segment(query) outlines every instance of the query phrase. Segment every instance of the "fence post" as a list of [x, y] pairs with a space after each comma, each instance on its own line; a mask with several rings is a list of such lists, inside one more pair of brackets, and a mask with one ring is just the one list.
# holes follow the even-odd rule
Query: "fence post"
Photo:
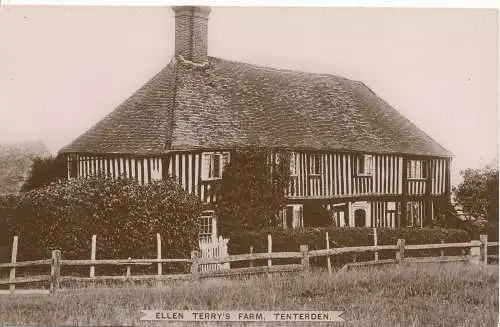
[[[13, 240], [11, 256], [11, 264], [15, 264], [17, 260], [18, 240], [18, 236], [14, 236]], [[9, 281], [14, 282], [15, 276], [15, 267], [10, 267], [10, 272]], [[11, 283], [13, 284], [9, 284], [9, 289], [12, 294], [15, 290], [15, 283]]]
[[[377, 230], [374, 226], [373, 230], [374, 236], [374, 246], [378, 246], [378, 241]], [[375, 251], [374, 256], [374, 260], [377, 261], [378, 261], [379, 257], [378, 256], [378, 251]]]
[[[331, 258], [330, 255], [327, 255], [327, 261], [328, 273], [331, 274], [332, 272], [331, 262]], [[326, 249], [328, 250], [330, 249], [329, 240], [329, 236], [328, 232], [325, 232], [326, 242]]]
[[404, 239], [398, 239], [397, 243], [398, 249], [398, 250], [396, 253], [396, 260], [397, 264], [402, 264], [404, 259], [405, 241]]
[[[443, 258], [445, 254], [444, 252], [444, 248], [441, 248], [440, 253], [441, 258]], [[442, 238], [441, 240], [441, 244], [444, 244], [444, 240]]]
[[481, 249], [480, 251], [482, 264], [485, 266], [487, 266], [488, 260], [488, 236], [486, 235], [480, 235]]
[[[96, 258], [96, 234], [92, 235], [91, 250], [91, 259], [93, 262]], [[90, 278], [94, 278], [95, 276], [95, 266], [90, 266]]]
[[[126, 276], [128, 279], [131, 275], [131, 268], [130, 263], [129, 265], [127, 265]], [[131, 261], [131, 257], [128, 257], [128, 260]]]
[[[156, 234], [157, 238], [157, 259], [160, 260], [162, 259], [161, 248], [161, 237], [159, 233]], [[158, 262], [157, 267], [157, 273], [158, 275], [162, 275], [162, 263]]]
[[300, 251], [302, 255], [301, 263], [304, 271], [307, 272], [309, 272], [310, 266], [308, 249], [308, 245], [300, 245]]
[[59, 288], [59, 284], [60, 270], [61, 263], [60, 262], [61, 254], [60, 250], [53, 250], [52, 253], [51, 274], [50, 292], [51, 294], [55, 294]]
[[472, 240], [471, 242], [470, 253], [470, 257], [469, 262], [476, 265], [480, 264], [481, 256], [480, 252], [481, 242], [478, 240]]
[[[272, 239], [271, 234], [268, 234], [268, 253], [272, 253]], [[272, 260], [270, 259], [268, 259], [268, 266], [271, 267], [272, 265]]]
[[[253, 260], [249, 260], [251, 261], [248, 263], [250, 263], [250, 267], [254, 267], [254, 263]], [[250, 246], [250, 254], [253, 254], [253, 246]]]
[[191, 266], [191, 270], [192, 278], [194, 279], [198, 279], [199, 277], [199, 273], [198, 254], [199, 256], [198, 251], [194, 250], [191, 253], [191, 262], [192, 262]]
[[[271, 234], [268, 234], [268, 253], [272, 253], [272, 238]], [[270, 268], [272, 265], [272, 260], [270, 259], [268, 259], [268, 267]], [[268, 279], [271, 279], [271, 275], [269, 270], [268, 275]]]

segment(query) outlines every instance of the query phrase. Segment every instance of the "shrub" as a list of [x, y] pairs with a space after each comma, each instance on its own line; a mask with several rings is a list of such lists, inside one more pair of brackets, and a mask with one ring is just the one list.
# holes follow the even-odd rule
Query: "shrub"
[[85, 259], [90, 257], [91, 235], [97, 234], [97, 258], [156, 258], [156, 233], [160, 233], [167, 257], [189, 257], [191, 250], [197, 247], [197, 218], [200, 212], [200, 204], [198, 198], [185, 192], [178, 183], [172, 180], [160, 181], [141, 186], [135, 180], [123, 179], [115, 180], [101, 176], [60, 181], [23, 194], [15, 213], [15, 223], [11, 232], [20, 234], [20, 252], [24, 257], [37, 259], [48, 256], [51, 249], [60, 249], [64, 259]]
[[[330, 247], [366, 246], [373, 245], [373, 229], [364, 227], [350, 227], [338, 228], [332, 227], [330, 228], [308, 228], [284, 230], [271, 230], [273, 252], [298, 252], [301, 244], [308, 245], [309, 250], [326, 249], [325, 231], [329, 233]], [[442, 239], [445, 243], [467, 242], [471, 240], [470, 235], [465, 231], [457, 229], [415, 229], [407, 228], [403, 229], [377, 228], [378, 245], [396, 245], [398, 239], [405, 239], [405, 244], [427, 244], [440, 243]], [[249, 253], [249, 247], [253, 246], [254, 253], [261, 252], [267, 252], [267, 229], [258, 232], [244, 231], [233, 235], [228, 244], [230, 254], [238, 254]], [[407, 255], [412, 256], [432, 256], [439, 255], [440, 250], [413, 250]], [[334, 256], [335, 263], [342, 264], [353, 261], [352, 254]], [[378, 258], [394, 258], [394, 251], [381, 251]], [[373, 254], [357, 254], [357, 260], [373, 260]], [[324, 265], [326, 258], [322, 257], [311, 260], [312, 264]], [[447, 249], [446, 255], [456, 255], [461, 254], [461, 250]], [[285, 260], [280, 263], [290, 263], [293, 261]]]
[[282, 207], [285, 201], [285, 194], [283, 190], [288, 186], [290, 175], [289, 152], [285, 151], [274, 153], [268, 149], [240, 149], [232, 153], [231, 159], [224, 171], [222, 180], [216, 186], [214, 191], [217, 197], [216, 210], [218, 216], [220, 232], [226, 237], [231, 238], [233, 233], [242, 229], [249, 230], [258, 230], [277, 226], [280, 222], [277, 215], [278, 209]]

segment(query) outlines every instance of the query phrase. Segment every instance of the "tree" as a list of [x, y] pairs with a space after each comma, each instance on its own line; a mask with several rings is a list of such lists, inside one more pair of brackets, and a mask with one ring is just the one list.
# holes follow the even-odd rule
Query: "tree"
[[67, 165], [64, 157], [60, 156], [55, 157], [51, 156], [46, 158], [37, 157], [33, 160], [28, 178], [24, 183], [21, 189], [21, 192], [25, 192], [48, 185], [49, 184], [56, 181], [67, 178]]
[[221, 233], [226, 237], [230, 237], [232, 232], [238, 230], [260, 230], [264, 228], [271, 228], [279, 224], [278, 211], [285, 203], [285, 190], [288, 186], [290, 175], [290, 169], [289, 152], [284, 151], [275, 153], [267, 149], [246, 149], [236, 151], [231, 154], [231, 161], [225, 168], [222, 179], [215, 189], [216, 199], [216, 209]]
[[496, 164], [492, 164], [480, 169], [467, 169], [460, 172], [463, 180], [453, 191], [456, 201], [462, 205], [464, 212], [476, 217], [485, 219], [494, 226], [498, 226], [498, 218], [499, 213], [498, 208], [499, 195], [498, 182], [498, 168]]

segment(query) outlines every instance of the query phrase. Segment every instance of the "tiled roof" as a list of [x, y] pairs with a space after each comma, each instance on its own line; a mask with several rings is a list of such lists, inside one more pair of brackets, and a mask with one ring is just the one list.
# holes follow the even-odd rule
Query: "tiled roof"
[[[363, 83], [332, 75], [309, 73], [268, 68], [210, 57], [208, 66], [197, 67], [181, 62], [171, 63], [163, 70], [106, 118], [61, 151], [66, 152], [121, 153], [142, 154], [181, 150], [259, 146], [316, 150], [335, 150], [444, 156], [452, 155], [375, 94]], [[177, 71], [177, 82], [174, 87], [174, 65]]]
[[155, 76], [109, 114], [70, 144], [61, 149], [59, 153], [73, 153], [78, 152], [106, 154], [117, 153], [141, 154], [160, 153], [164, 152], [165, 145], [171, 132], [171, 118], [175, 78], [173, 65], [169, 64]]

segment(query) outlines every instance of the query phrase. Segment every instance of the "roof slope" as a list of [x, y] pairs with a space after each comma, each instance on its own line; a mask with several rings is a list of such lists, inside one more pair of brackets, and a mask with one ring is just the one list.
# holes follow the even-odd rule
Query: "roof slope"
[[82, 136], [61, 151], [66, 152], [123, 153], [153, 153], [177, 150], [258, 146], [318, 150], [338, 150], [383, 153], [402, 153], [422, 155], [447, 156], [453, 155], [428, 136], [375, 94], [365, 84], [333, 75], [319, 74], [274, 69], [210, 57], [208, 66], [203, 68], [180, 62], [175, 63], [179, 73], [175, 93], [175, 99], [171, 96], [174, 82], [172, 63], [103, 120]]
[[75, 140], [60, 150], [60, 153], [80, 152], [102, 154], [120, 153], [141, 154], [160, 153], [164, 152], [166, 143], [170, 134], [173, 97], [175, 80], [174, 65], [170, 63], [113, 111]]

